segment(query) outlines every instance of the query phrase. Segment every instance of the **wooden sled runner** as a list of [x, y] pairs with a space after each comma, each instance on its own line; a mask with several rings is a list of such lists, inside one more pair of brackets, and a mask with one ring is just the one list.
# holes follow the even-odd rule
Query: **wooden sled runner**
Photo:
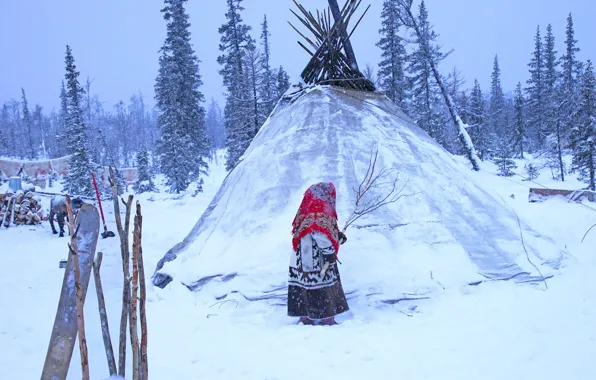
[[[57, 312], [42, 373], [41, 380], [65, 380], [69, 369], [71, 359], [76, 342], [77, 332], [77, 315], [75, 291], [74, 269], [72, 256], [69, 251]], [[77, 242], [83, 302], [85, 299], [92, 269], [99, 232], [99, 214], [97, 208], [89, 204], [85, 204], [79, 211], [76, 222], [77, 234], [76, 238]]]

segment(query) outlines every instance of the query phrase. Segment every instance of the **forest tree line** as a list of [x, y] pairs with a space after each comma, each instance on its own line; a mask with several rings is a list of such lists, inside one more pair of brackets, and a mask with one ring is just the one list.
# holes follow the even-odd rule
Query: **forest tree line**
[[[592, 61], [581, 62], [576, 56], [580, 50], [576, 39], [572, 15], [568, 14], [566, 30], [556, 33], [549, 23], [544, 29], [538, 25], [533, 39], [534, 47], [526, 64], [529, 76], [526, 82], [518, 82], [516, 88], [509, 91], [502, 88], [498, 52], [494, 56], [489, 89], [482, 89], [476, 77], [470, 86], [464, 86], [464, 76], [456, 69], [441, 77], [459, 115], [464, 122], [480, 159], [493, 160], [498, 164], [501, 175], [512, 175], [515, 164], [511, 158], [524, 158], [524, 153], [531, 153], [553, 172], [553, 177], [564, 181], [567, 173], [576, 173], [595, 191], [596, 131], [596, 90]], [[419, 4], [416, 19], [421, 33], [415, 33], [406, 25], [407, 11], [411, 5], [411, 0], [384, 0], [381, 18], [380, 38], [376, 45], [382, 50], [382, 58], [377, 70], [368, 65], [365, 75], [380, 89], [414, 119], [416, 123], [449, 151], [460, 155], [464, 151], [455, 136], [458, 132], [448, 120], [449, 111], [441, 94], [439, 84], [431, 71], [431, 63], [438, 67], [449, 54], [437, 42], [438, 35], [433, 29], [425, 2]], [[564, 48], [561, 53], [555, 49], [555, 38], [563, 38]], [[567, 168], [563, 156], [572, 155], [572, 165]]]
[[[221, 53], [217, 58], [225, 92], [225, 104], [222, 110], [212, 98], [208, 103], [200, 90], [202, 84], [197, 55], [192, 48], [189, 17], [184, 7], [186, 0], [166, 0], [162, 12], [168, 33], [160, 51], [159, 72], [155, 79], [155, 109], [146, 107], [143, 94], [135, 94], [127, 101], [120, 101], [110, 109], [106, 109], [98, 96], [92, 94], [92, 81], [79, 82], [71, 51], [67, 46], [66, 75], [59, 90], [60, 109], [47, 112], [40, 105], [30, 106], [24, 88], [19, 99], [5, 102], [0, 110], [0, 156], [31, 160], [73, 155], [84, 161], [77, 164], [88, 170], [101, 165], [137, 166], [141, 163], [153, 166], [153, 172], [164, 173], [173, 192], [183, 191], [208, 171], [208, 160], [216, 149], [227, 148], [226, 168], [231, 171], [290, 84], [288, 75], [281, 66], [274, 68], [271, 62], [270, 34], [265, 14], [257, 38], [252, 37], [253, 28], [242, 21], [242, 0], [227, 0], [226, 22], [219, 28]], [[530, 59], [526, 63], [530, 78], [509, 91], [502, 88], [498, 52], [494, 56], [490, 88], [482, 90], [476, 77], [471, 85], [465, 86], [463, 76], [456, 68], [440, 78], [467, 130], [480, 160], [494, 160], [499, 166], [501, 175], [511, 175], [515, 164], [511, 158], [523, 158], [526, 152], [538, 157], [552, 170], [553, 176], [564, 181], [566, 174], [576, 172], [594, 190], [596, 90], [592, 62], [579, 62], [572, 15], [568, 14], [566, 31], [558, 33], [564, 40], [564, 51], [558, 52], [555, 47], [556, 34], [550, 25], [537, 27]], [[433, 70], [450, 54], [437, 43], [438, 34], [433, 29], [425, 2], [421, 2], [414, 17], [418, 29], [415, 33], [405, 20], [410, 0], [384, 0], [377, 44], [381, 51], [381, 59], [376, 68], [369, 64], [364, 73], [376, 86], [415, 120], [416, 124], [453, 154], [463, 154], [463, 147], [458, 141], [458, 131], [449, 120], [449, 110]], [[572, 166], [567, 168], [562, 156], [572, 154]], [[73, 186], [72, 191], [85, 192], [89, 190]], [[78, 140], [67, 137], [74, 134], [78, 136]]]

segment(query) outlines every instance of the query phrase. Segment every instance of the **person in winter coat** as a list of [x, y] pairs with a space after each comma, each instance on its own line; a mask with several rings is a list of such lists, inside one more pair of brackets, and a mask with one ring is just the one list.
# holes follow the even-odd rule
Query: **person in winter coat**
[[332, 182], [321, 182], [310, 186], [305, 193], [301, 204], [292, 224], [292, 239], [293, 251], [289, 268], [288, 297], [288, 316], [300, 317], [299, 323], [306, 325], [332, 325], [337, 324], [334, 316], [349, 310], [346, 298], [342, 286], [336, 261], [339, 245], [344, 243], [348, 239], [338, 228], [336, 208], [336, 191]]

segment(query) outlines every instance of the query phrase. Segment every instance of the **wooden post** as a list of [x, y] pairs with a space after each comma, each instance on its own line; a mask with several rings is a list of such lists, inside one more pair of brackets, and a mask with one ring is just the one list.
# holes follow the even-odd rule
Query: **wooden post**
[[[350, 41], [347, 34], [347, 31], [343, 31], [342, 36], [344, 40], [344, 48], [348, 62], [351, 68], [355, 70], [359, 70], [356, 59], [355, 54]], [[339, 6], [337, 0], [328, 0], [329, 5], [334, 19], [337, 22], [341, 18], [341, 14]], [[347, 0], [353, 3], [357, 2], [354, 0]]]
[[119, 201], [116, 184], [116, 177], [113, 168], [109, 167], [109, 177], [113, 198], [116, 223], [120, 240], [123, 271], [123, 287], [122, 306], [119, 341], [119, 350], [118, 373], [119, 376], [125, 377], [126, 357], [126, 328], [130, 311], [130, 278], [129, 261], [130, 257], [129, 250], [129, 235], [130, 213], [133, 197], [132, 195], [129, 195], [127, 203], [122, 200], [126, 208], [125, 227], [123, 228], [120, 214]]
[[101, 323], [102, 333], [109, 371], [110, 376], [117, 374], [117, 371], [111, 338], [109, 328], [105, 303], [100, 274], [100, 269], [103, 256], [103, 252], [98, 252], [96, 260], [93, 264], [94, 280], [95, 280], [99, 311]]
[[72, 255], [74, 270], [75, 293], [77, 316], [77, 330], [79, 343], [82, 372], [82, 380], [89, 380], [89, 375], [88, 356], [84, 323], [84, 307], [83, 293], [81, 283], [81, 274], [78, 253], [78, 247], [76, 239], [76, 232], [71, 200], [70, 196], [66, 194], [66, 205], [68, 216], [71, 242], [69, 248]]
[[132, 272], [132, 292], [130, 312], [130, 327], [131, 343], [133, 358], [133, 380], [140, 380], [139, 342], [137, 326], [137, 312], [138, 290], [138, 259], [141, 246], [141, 235], [142, 217], [140, 211], [141, 211], [139, 202], [137, 200], [136, 205], [136, 214], [134, 219], [133, 236]]
[[141, 372], [141, 380], [148, 380], [148, 364], [147, 341], [147, 331], [146, 308], [146, 287], [142, 248], [142, 223], [141, 206], [137, 200], [137, 214], [139, 218], [138, 229], [138, 233], [139, 245], [137, 262], [140, 282], [140, 297], [139, 304], [140, 312], [141, 334], [140, 350]]

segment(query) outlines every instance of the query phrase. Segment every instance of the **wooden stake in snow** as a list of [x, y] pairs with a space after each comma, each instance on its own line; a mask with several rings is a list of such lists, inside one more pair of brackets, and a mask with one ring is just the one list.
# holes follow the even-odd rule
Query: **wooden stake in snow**
[[132, 295], [130, 307], [130, 327], [131, 343], [133, 358], [133, 380], [140, 380], [139, 353], [139, 349], [140, 351], [137, 327], [137, 312], [138, 290], [138, 279], [139, 275], [138, 270], [138, 259], [141, 246], [141, 234], [142, 222], [141, 209], [138, 200], [136, 203], [136, 214], [134, 219], [133, 236], [132, 274]]
[[122, 308], [119, 341], [119, 350], [118, 373], [119, 376], [125, 377], [126, 357], [126, 330], [130, 309], [130, 298], [129, 259], [130, 259], [128, 239], [129, 235], [130, 213], [133, 199], [133, 195], [129, 195], [127, 203], [122, 200], [126, 208], [125, 226], [123, 229], [120, 213], [116, 183], [116, 178], [114, 170], [111, 166], [109, 169], [109, 179], [113, 197], [115, 218], [120, 240], [121, 251], [123, 271], [123, 287]]
[[72, 256], [74, 268], [75, 292], [76, 300], [78, 337], [79, 343], [83, 380], [89, 380], [89, 375], [88, 358], [84, 322], [84, 312], [83, 307], [84, 303], [83, 296], [83, 291], [81, 285], [81, 277], [78, 254], [75, 225], [70, 195], [66, 195], [66, 202], [71, 240], [69, 247]]
[[110, 376], [117, 374], [117, 370], [115, 360], [108, 323], [107, 314], [101, 280], [100, 273], [100, 269], [103, 256], [103, 252], [98, 252], [96, 260], [93, 264], [94, 280], [95, 280], [99, 311], [101, 323], [102, 333], [109, 371]]
[[135, 237], [138, 233], [138, 240], [139, 244], [137, 262], [139, 276], [140, 290], [140, 297], [139, 301], [141, 330], [140, 355], [141, 367], [141, 380], [148, 380], [148, 365], [147, 342], [147, 331], [146, 308], [146, 287], [142, 249], [142, 222], [141, 207], [138, 201], [137, 202], [138, 228], [135, 228]]

